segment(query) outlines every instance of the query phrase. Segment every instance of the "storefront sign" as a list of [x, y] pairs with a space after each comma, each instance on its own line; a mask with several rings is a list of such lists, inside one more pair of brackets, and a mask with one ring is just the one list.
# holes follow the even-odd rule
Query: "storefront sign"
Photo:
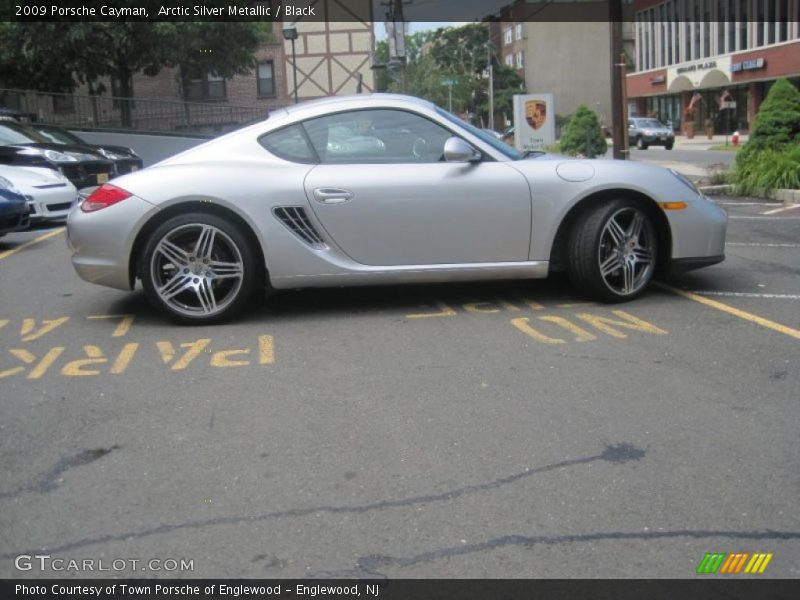
[[665, 83], [666, 79], [666, 75], [661, 75], [654, 77], [650, 78], [650, 82], [652, 85], [661, 84]]
[[733, 63], [731, 66], [731, 73], [736, 72], [761, 69], [766, 66], [766, 62], [764, 58], [757, 58], [753, 59], [744, 61], [737, 63]]
[[677, 72], [679, 75], [685, 73], [711, 69], [717, 67], [717, 62], [714, 60], [707, 61], [683, 66], [677, 68]]
[[515, 144], [516, 148], [523, 151], [534, 150], [543, 150], [545, 146], [553, 144], [555, 140], [555, 113], [552, 93], [514, 95], [514, 116]]

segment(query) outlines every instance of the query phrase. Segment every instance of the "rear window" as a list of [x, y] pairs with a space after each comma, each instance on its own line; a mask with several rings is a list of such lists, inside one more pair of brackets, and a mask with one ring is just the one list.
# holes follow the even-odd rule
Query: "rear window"
[[268, 151], [278, 157], [288, 161], [302, 163], [314, 163], [318, 162], [316, 154], [310, 145], [304, 132], [299, 124], [295, 124], [269, 133], [264, 135], [259, 138], [259, 143]]

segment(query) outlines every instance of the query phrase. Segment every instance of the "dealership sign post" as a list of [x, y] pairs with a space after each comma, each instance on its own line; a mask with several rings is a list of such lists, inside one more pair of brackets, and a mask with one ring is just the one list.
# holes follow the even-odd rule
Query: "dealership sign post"
[[541, 150], [555, 142], [555, 116], [553, 98], [553, 94], [549, 93], [537, 94], [514, 95], [514, 135], [516, 148], [522, 151]]

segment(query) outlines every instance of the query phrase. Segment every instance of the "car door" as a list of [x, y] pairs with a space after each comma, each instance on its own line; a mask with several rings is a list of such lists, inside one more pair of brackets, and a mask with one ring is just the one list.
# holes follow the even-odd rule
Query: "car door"
[[531, 218], [531, 197], [525, 177], [507, 164], [489, 159], [478, 163], [449, 163], [443, 161], [443, 146], [453, 132], [421, 115], [398, 109], [369, 109], [339, 113], [305, 121], [304, 126], [321, 162], [307, 174], [304, 187], [313, 211], [329, 236], [350, 257], [361, 264], [377, 266], [452, 264], [523, 261], [528, 259]]

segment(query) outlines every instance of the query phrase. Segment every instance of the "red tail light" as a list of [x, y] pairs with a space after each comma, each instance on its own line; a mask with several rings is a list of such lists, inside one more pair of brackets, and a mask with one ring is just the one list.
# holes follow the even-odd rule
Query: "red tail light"
[[117, 203], [131, 196], [132, 194], [120, 188], [110, 184], [105, 184], [96, 189], [92, 194], [85, 199], [81, 205], [82, 212], [93, 212], [107, 207]]

